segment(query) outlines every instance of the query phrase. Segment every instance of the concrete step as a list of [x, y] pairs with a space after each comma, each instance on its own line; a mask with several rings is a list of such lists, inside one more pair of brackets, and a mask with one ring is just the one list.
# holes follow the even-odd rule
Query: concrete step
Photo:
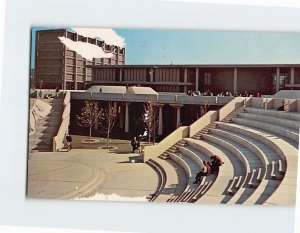
[[233, 119], [233, 122], [237, 124], [248, 126], [264, 130], [269, 132], [274, 133], [280, 136], [288, 138], [297, 143], [299, 142], [299, 132], [295, 132], [297, 131], [286, 127], [276, 125], [267, 123], [265, 122], [261, 122], [249, 119], [241, 118], [235, 118], [237, 119]]
[[[296, 147], [289, 142], [275, 134], [271, 132], [249, 126], [232, 124], [224, 124], [231, 128], [231, 130], [239, 133], [247, 135], [253, 139], [257, 140], [270, 147], [279, 155], [283, 162], [286, 163], [286, 171], [284, 176], [279, 186], [273, 194], [266, 200], [259, 204], [284, 205], [295, 205], [296, 198], [294, 194], [296, 190], [296, 180], [297, 175], [295, 171], [297, 171], [298, 150], [298, 146]], [[289, 195], [287, 195], [287, 188], [289, 191]]]
[[299, 121], [300, 121], [300, 112], [291, 112], [281, 111], [277, 111], [273, 109], [262, 109], [250, 107], [247, 107], [246, 110], [249, 113], [258, 114], [268, 116], [276, 117], [290, 120]]
[[[227, 150], [212, 143], [204, 140], [196, 140], [190, 138], [186, 139], [186, 140], [189, 145], [189, 149], [194, 151], [196, 153], [201, 152], [203, 160], [209, 160], [210, 156], [215, 155], [220, 156], [224, 163], [220, 168], [220, 171], [213, 184], [204, 195], [199, 198], [195, 203], [205, 203], [209, 204], [226, 203], [226, 200], [232, 197], [225, 192], [224, 191], [228, 186], [233, 176], [236, 175], [242, 176], [245, 174], [243, 165], [232, 153]], [[234, 195], [234, 193], [231, 194]]]
[[274, 116], [268, 115], [261, 115], [254, 113], [241, 113], [240, 115], [242, 118], [264, 122], [271, 124], [272, 124], [289, 128], [290, 128], [297, 131], [295, 132], [299, 132], [300, 121], [290, 120]]

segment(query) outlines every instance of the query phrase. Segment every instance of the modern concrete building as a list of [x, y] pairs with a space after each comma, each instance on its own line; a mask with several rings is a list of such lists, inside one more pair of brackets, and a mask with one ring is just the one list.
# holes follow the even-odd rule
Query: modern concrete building
[[[106, 44], [104, 41], [93, 38], [85, 37], [69, 30], [65, 29], [58, 29], [56, 30], [44, 30], [36, 32], [35, 57], [35, 87], [38, 88], [42, 87], [43, 88], [52, 89], [57, 87], [61, 89], [86, 89], [87, 84], [92, 80], [93, 72], [92, 68], [86, 66], [89, 65], [125, 65], [125, 48], [121, 48], [117, 46]], [[69, 49], [60, 41], [59, 37], [65, 37], [75, 42], [77, 41], [86, 42], [103, 48], [105, 53], [112, 53], [114, 57], [108, 58], [95, 58], [91, 61], [86, 59], [76, 52]]]
[[230, 65], [127, 65], [115, 66], [87, 65], [94, 70], [91, 85], [138, 85], [151, 87], [158, 92], [186, 92], [189, 90], [201, 91], [202, 92], [208, 89], [214, 93], [224, 92], [229, 91], [233, 93], [246, 91], [248, 92], [264, 94], [273, 94], [283, 89], [300, 89], [300, 64], [270, 64], [248, 65], [240, 65], [234, 64]]

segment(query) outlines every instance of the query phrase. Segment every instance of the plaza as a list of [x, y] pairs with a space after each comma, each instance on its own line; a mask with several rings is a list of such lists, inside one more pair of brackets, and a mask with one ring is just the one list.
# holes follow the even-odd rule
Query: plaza
[[[28, 198], [86, 200], [90, 199], [111, 200], [208, 204], [283, 205], [294, 206], [296, 198], [296, 185], [299, 139], [300, 111], [300, 95], [299, 91], [300, 79], [299, 64], [290, 63], [254, 64], [153, 64], [129, 65], [125, 64], [125, 50], [122, 46], [110, 45], [95, 38], [85, 37], [67, 30], [45, 30], [37, 33], [36, 54], [35, 89], [31, 90], [30, 118], [28, 152], [28, 179], [27, 194]], [[101, 119], [90, 120], [93, 124], [81, 125], [78, 117], [90, 103], [99, 106], [104, 112], [113, 108], [114, 123], [110, 131], [101, 126]], [[84, 43], [112, 57], [98, 59], [81, 56], [80, 47]], [[222, 161], [217, 172], [205, 172], [198, 184], [195, 179], [216, 156]], [[134, 137], [140, 138], [142, 144], [139, 154], [132, 153], [130, 142]], [[144, 117], [150, 115], [147, 105], [156, 109], [154, 113], [152, 135]], [[73, 138], [73, 149], [68, 151], [66, 137], [69, 133]], [[91, 135], [95, 139], [94, 143], [83, 143]], [[106, 148], [106, 134], [111, 148]], [[98, 107], [89, 112], [97, 111]]]

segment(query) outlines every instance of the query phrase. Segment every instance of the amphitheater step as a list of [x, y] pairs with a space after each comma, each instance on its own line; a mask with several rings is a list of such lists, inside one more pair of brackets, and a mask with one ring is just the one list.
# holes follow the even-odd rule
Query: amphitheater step
[[[242, 134], [246, 135], [272, 148], [276, 153], [280, 157], [283, 169], [282, 173], [286, 174], [279, 179], [283, 179], [282, 180], [279, 186], [274, 193], [270, 196], [265, 196], [261, 197], [257, 196], [257, 200], [253, 201], [262, 204], [278, 204], [293, 205], [295, 202], [295, 197], [287, 194], [288, 189], [291, 193], [296, 190], [296, 177], [298, 154], [298, 146], [294, 145], [289, 139], [283, 137], [279, 137], [278, 135], [268, 131], [243, 125], [231, 124], [220, 124], [221, 128], [225, 127], [229, 127], [232, 131]], [[276, 179], [277, 180], [268, 180], [269, 183], [273, 184], [281, 181]], [[279, 169], [279, 159], [278, 161], [278, 171]], [[263, 182], [259, 185], [263, 187]], [[270, 190], [269, 189], [266, 185], [266, 190]], [[286, 171], [283, 170], [286, 166]], [[251, 196], [250, 200], [253, 199]], [[248, 201], [245, 202], [248, 203]]]
[[253, 120], [242, 118], [235, 118], [237, 119], [233, 119], [233, 122], [237, 124], [253, 127], [258, 129], [262, 129], [269, 132], [274, 133], [280, 137], [284, 139], [284, 138], [288, 138], [297, 143], [299, 142], [299, 132], [298, 132], [295, 130], [285, 127], [267, 123], [265, 122], [260, 122]]
[[286, 119], [296, 121], [300, 121], [300, 113], [298, 112], [294, 112], [278, 111], [271, 109], [265, 110], [267, 109], [262, 109], [250, 107], [247, 107], [246, 110], [249, 113], [257, 114], [261, 115], [274, 117]]
[[242, 113], [239, 115], [243, 118], [267, 123], [285, 127], [287, 128], [291, 128], [292, 129], [297, 131], [295, 132], [299, 132], [299, 127], [300, 123], [299, 121], [291, 120], [286, 119], [278, 117], [275, 117], [271, 115], [262, 115], [251, 113]]
[[216, 154], [221, 157], [224, 163], [220, 168], [219, 173], [211, 187], [207, 191], [207, 192], [200, 196], [196, 203], [206, 203], [211, 204], [222, 203], [226, 203], [226, 200], [232, 198], [225, 191], [230, 181], [234, 175], [240, 175], [242, 178], [245, 173], [244, 168], [242, 164], [232, 153], [225, 149], [220, 147], [217, 145], [207, 141], [188, 138], [189, 139], [185, 139], [189, 145], [189, 146], [194, 152], [201, 151], [201, 155], [202, 154], [206, 156], [201, 158], [204, 160], [209, 160], [209, 157]]

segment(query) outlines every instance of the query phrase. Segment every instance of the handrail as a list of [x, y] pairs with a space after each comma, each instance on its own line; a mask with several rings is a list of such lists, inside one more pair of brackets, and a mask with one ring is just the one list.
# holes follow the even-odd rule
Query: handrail
[[70, 120], [70, 100], [71, 98], [70, 91], [66, 91], [65, 93], [65, 97], [63, 102], [64, 108], [62, 115], [62, 122], [60, 126], [57, 134], [53, 139], [53, 152], [61, 150], [64, 147], [65, 143], [65, 138], [68, 131]]

